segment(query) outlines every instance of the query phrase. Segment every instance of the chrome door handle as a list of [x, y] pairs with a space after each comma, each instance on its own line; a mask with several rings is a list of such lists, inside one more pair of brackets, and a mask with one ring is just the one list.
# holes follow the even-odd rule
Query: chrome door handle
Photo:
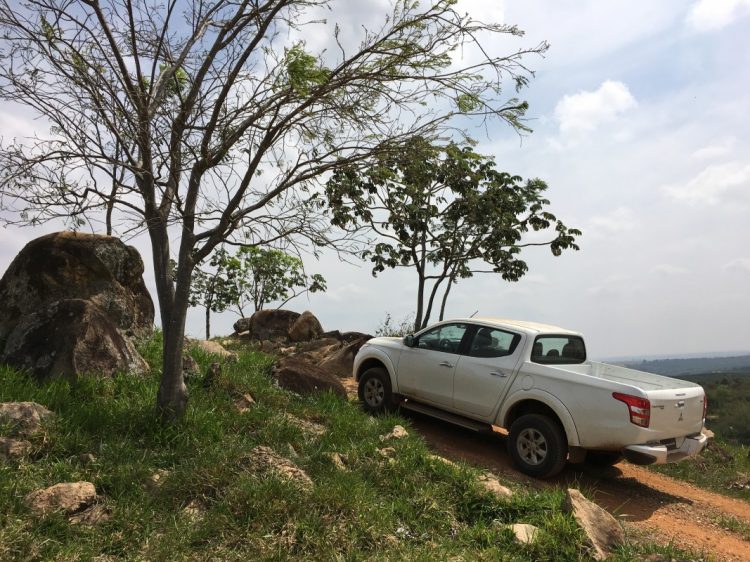
[[495, 376], [502, 378], [506, 378], [509, 376], [505, 373], [496, 371], [492, 371], [491, 373], [490, 371], [490, 375]]
[[439, 365], [445, 367], [452, 368], [453, 366], [453, 364], [449, 362], [445, 361], [444, 361], [439, 364]]

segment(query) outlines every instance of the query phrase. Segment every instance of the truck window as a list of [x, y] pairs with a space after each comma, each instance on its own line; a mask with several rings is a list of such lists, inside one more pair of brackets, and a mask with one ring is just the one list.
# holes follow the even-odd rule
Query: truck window
[[499, 329], [495, 329], [487, 327], [479, 327], [472, 341], [469, 351], [469, 355], [475, 357], [492, 358], [506, 356], [512, 354], [521, 338], [519, 334], [510, 333]]
[[578, 364], [583, 363], [586, 359], [586, 354], [585, 345], [583, 339], [578, 336], [556, 335], [543, 335], [536, 338], [532, 349], [531, 357], [531, 361], [542, 364]]
[[461, 342], [468, 326], [464, 324], [450, 324], [438, 326], [422, 333], [415, 339], [415, 346], [420, 348], [450, 353], [458, 353]]

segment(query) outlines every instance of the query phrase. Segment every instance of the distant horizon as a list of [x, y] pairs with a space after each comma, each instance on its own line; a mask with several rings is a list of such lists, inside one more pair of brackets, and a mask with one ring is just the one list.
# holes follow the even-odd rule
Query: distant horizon
[[651, 355], [640, 355], [612, 356], [600, 359], [601, 361], [624, 362], [629, 362], [645, 360], [648, 361], [678, 359], [706, 359], [721, 358], [750, 356], [750, 349], [746, 350], [723, 351], [675, 354], [675, 353]]

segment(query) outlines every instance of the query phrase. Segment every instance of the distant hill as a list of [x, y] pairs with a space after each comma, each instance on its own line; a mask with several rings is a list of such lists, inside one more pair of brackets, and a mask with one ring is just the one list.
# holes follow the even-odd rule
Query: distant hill
[[726, 357], [671, 358], [635, 361], [624, 361], [619, 363], [627, 367], [647, 372], [668, 376], [678, 376], [712, 374], [730, 374], [735, 375], [750, 374], [750, 354]]

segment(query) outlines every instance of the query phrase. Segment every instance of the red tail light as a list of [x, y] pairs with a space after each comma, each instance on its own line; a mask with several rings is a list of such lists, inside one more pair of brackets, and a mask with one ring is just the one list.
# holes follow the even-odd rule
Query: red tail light
[[706, 394], [704, 394], [703, 405], [703, 419], [705, 424], [705, 421], [707, 413], [708, 402], [708, 398]]
[[650, 419], [650, 401], [647, 399], [635, 396], [615, 392], [611, 395], [617, 400], [624, 402], [628, 407], [630, 418], [630, 422], [641, 427], [649, 427]]

